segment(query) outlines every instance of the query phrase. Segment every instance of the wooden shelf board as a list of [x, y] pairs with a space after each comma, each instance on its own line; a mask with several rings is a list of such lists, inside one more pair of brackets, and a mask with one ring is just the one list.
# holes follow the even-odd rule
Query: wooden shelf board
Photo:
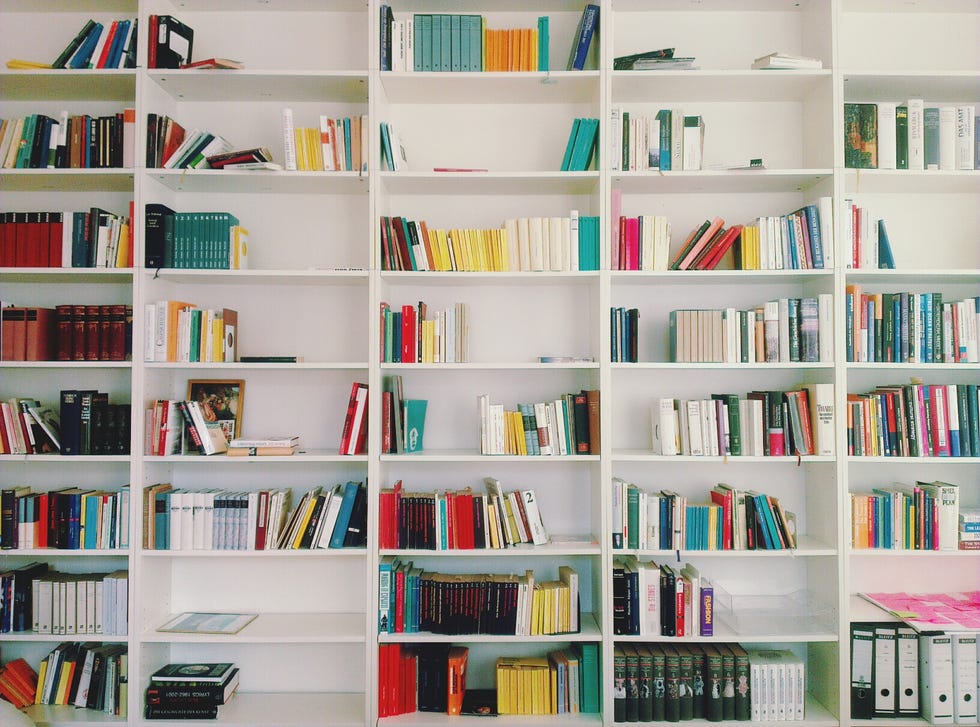
[[323, 102], [326, 98], [333, 102], [367, 105], [368, 75], [366, 71], [294, 71], [235, 69], [188, 69], [184, 70], [148, 70], [147, 77], [172, 97], [183, 102], [197, 101], [218, 102]]
[[342, 194], [355, 195], [368, 193], [368, 176], [353, 172], [321, 172], [254, 170], [237, 171], [230, 169], [163, 169], [156, 168], [145, 170], [147, 178], [154, 180], [177, 192], [211, 193], [294, 194]]
[[217, 634], [192, 634], [149, 631], [142, 633], [140, 640], [146, 643], [218, 643], [222, 644], [343, 643], [366, 643], [366, 621], [364, 613], [261, 613], [238, 633], [229, 635]]
[[754, 103], [780, 101], [801, 101], [820, 87], [829, 87], [832, 81], [832, 73], [829, 69], [811, 70], [691, 70], [613, 71], [611, 75], [613, 107], [623, 103], [648, 103], [654, 98], [658, 103], [687, 102], [694, 101], [711, 103], [741, 101]]
[[804, 191], [821, 182], [833, 178], [833, 169], [765, 169], [761, 170], [721, 170], [665, 171], [611, 172], [611, 185], [631, 194], [754, 193], [793, 192]]
[[22, 70], [2, 69], [0, 73], [0, 96], [6, 101], [36, 101], [40, 95], [46, 99], [71, 101], [86, 100], [103, 102], [116, 101], [132, 106], [135, 102], [136, 69], [92, 69], [82, 70], [50, 69]]

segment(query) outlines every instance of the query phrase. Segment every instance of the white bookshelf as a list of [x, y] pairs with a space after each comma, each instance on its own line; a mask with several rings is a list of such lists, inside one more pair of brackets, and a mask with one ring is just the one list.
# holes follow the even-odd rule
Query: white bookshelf
[[[884, 618], [855, 595], [864, 590], [956, 591], [980, 589], [980, 553], [853, 550], [849, 495], [896, 481], [941, 480], [960, 484], [962, 507], [980, 507], [980, 459], [848, 457], [843, 419], [845, 395], [894, 382], [980, 384], [978, 364], [863, 364], [844, 361], [844, 285], [859, 284], [868, 292], [937, 291], [960, 300], [980, 290], [980, 171], [855, 170], [843, 168], [843, 103], [924, 99], [935, 103], [980, 104], [980, 4], [976, 0], [894, 3], [889, 0], [599, 0], [602, 21], [593, 57], [582, 73], [563, 70], [584, 0], [491, 0], [471, 7], [445, 0], [396, 0], [396, 18], [419, 12], [481, 12], [490, 28], [535, 27], [539, 15], [550, 16], [550, 73], [396, 73], [379, 71], [378, 0], [51, 0], [0, 0], [0, 46], [9, 58], [53, 59], [88, 19], [140, 18], [139, 69], [102, 71], [0, 70], [3, 116], [137, 110], [136, 169], [0, 170], [1, 211], [102, 208], [122, 214], [134, 200], [135, 269], [1, 268], [3, 301], [50, 307], [67, 301], [134, 305], [133, 362], [0, 362], [0, 397], [33, 396], [50, 405], [64, 388], [97, 388], [131, 405], [132, 456], [0, 456], [0, 486], [132, 488], [128, 550], [4, 550], [5, 566], [41, 560], [64, 572], [130, 570], [129, 635], [111, 638], [130, 650], [128, 718], [62, 707], [34, 706], [29, 713], [41, 726], [142, 724], [143, 692], [150, 673], [169, 661], [233, 661], [242, 669], [240, 690], [218, 720], [223, 726], [352, 727], [377, 723], [378, 645], [447, 642], [471, 646], [471, 685], [493, 686], [493, 661], [500, 655], [537, 655], [582, 641], [600, 645], [601, 714], [562, 717], [569, 724], [613, 724], [613, 647], [653, 639], [613, 634], [611, 560], [622, 553], [660, 562], [686, 561], [745, 592], [819, 591], [835, 614], [829, 627], [736, 631], [719, 623], [713, 637], [678, 639], [789, 647], [808, 663], [807, 725], [833, 727], [854, 724], [849, 710], [849, 623]], [[824, 196], [865, 206], [886, 220], [898, 270], [851, 270], [838, 238], [835, 270], [644, 272], [608, 270], [612, 191], [622, 193], [622, 215], [663, 214], [670, 218], [674, 253], [689, 231], [715, 215], [731, 223], [793, 211]], [[368, 548], [306, 551], [143, 551], [141, 488], [162, 481], [187, 489], [290, 487], [294, 505], [308, 489], [352, 480], [369, 483]], [[377, 565], [385, 554], [440, 572], [516, 572], [527, 567], [548, 578], [565, 562], [578, 570], [584, 623], [581, 633], [529, 638], [481, 635], [377, 634]], [[836, 392], [836, 455], [812, 457], [661, 457], [650, 450], [651, 400], [790, 388], [800, 383], [834, 383]], [[379, 219], [400, 214], [438, 228], [498, 227], [507, 217], [568, 215], [570, 210], [600, 217], [600, 272], [481, 273], [397, 272], [380, 270]], [[799, 547], [792, 551], [614, 550], [611, 546], [611, 479], [615, 476], [652, 492], [668, 486], [697, 501], [719, 482], [774, 494], [798, 516]], [[550, 534], [571, 533], [546, 546], [480, 551], [377, 550], [378, 491], [401, 479], [407, 492], [482, 487], [490, 475], [507, 489], [534, 488]], [[674, 364], [666, 356], [667, 313], [676, 307], [753, 306], [773, 298], [821, 294], [834, 296], [835, 361], [803, 364]], [[154, 112], [223, 135], [237, 148], [265, 146], [282, 162], [281, 112], [292, 107], [296, 126], [315, 126], [318, 115], [370, 117], [368, 173], [145, 169], [146, 115]], [[245, 434], [299, 433], [302, 451], [291, 457], [247, 458], [142, 455], [144, 407], [154, 399], [183, 397], [188, 379], [245, 379]], [[480, 456], [476, 396], [509, 406], [587, 388], [601, 391], [601, 450], [585, 457]], [[143, 207], [150, 201], [181, 211], [230, 210], [250, 231], [250, 270], [142, 270]], [[302, 354], [301, 364], [145, 363], [142, 304], [167, 299], [238, 310], [240, 355]], [[608, 117], [618, 106], [643, 115], [674, 107], [706, 119], [703, 171], [613, 171]], [[468, 364], [380, 364], [378, 306], [423, 301], [436, 309], [461, 301], [470, 307]], [[244, 71], [146, 70], [145, 28], [150, 14], [172, 14], [195, 29], [194, 58], [231, 57], [246, 63]], [[424, 453], [381, 454], [380, 393], [384, 376], [401, 375], [406, 397], [429, 399]], [[180, 610], [239, 610], [260, 613], [250, 626], [234, 636], [163, 634], [155, 628]], [[600, 118], [600, 165], [586, 172], [557, 172], [573, 117]], [[366, 382], [371, 391], [367, 454], [336, 454], [352, 381]], [[640, 307], [640, 364], [609, 363], [609, 307]], [[698, 71], [612, 71], [613, 57], [661, 47], [697, 58]], [[66, 637], [0, 633], [4, 661], [21, 656], [34, 664]], [[379, 161], [379, 121], [396, 124], [408, 152], [409, 171], [389, 172]], [[751, 60], [776, 50], [822, 59], [823, 70], [751, 71]], [[477, 719], [419, 713], [381, 719], [383, 725], [475, 724]], [[709, 166], [761, 155], [765, 170], [721, 171]], [[553, 718], [497, 717], [497, 725], [552, 723]], [[583, 363], [538, 363], [545, 354], [592, 357]], [[487, 169], [483, 172], [434, 172], [435, 167]], [[923, 720], [894, 720], [896, 727], [925, 725]]]

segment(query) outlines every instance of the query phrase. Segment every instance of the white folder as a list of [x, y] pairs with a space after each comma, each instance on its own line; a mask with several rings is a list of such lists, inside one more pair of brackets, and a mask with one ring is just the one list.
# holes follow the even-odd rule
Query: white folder
[[921, 703], [922, 717], [933, 724], [954, 724], [953, 705], [953, 682], [952, 639], [949, 635], [941, 634], [921, 634], [919, 639], [921, 686]]
[[977, 686], [978, 682], [977, 665], [977, 635], [973, 633], [952, 634], [953, 682], [953, 706], [955, 723], [977, 723]]
[[914, 716], [919, 714], [919, 644], [917, 632], [911, 627], [900, 624], [897, 628], [896, 649], [896, 663], [897, 671], [896, 686], [897, 714], [901, 716]]
[[894, 624], [877, 624], [875, 628], [874, 659], [874, 682], [875, 688], [874, 713], [875, 717], [894, 717], [896, 702], [896, 630]]

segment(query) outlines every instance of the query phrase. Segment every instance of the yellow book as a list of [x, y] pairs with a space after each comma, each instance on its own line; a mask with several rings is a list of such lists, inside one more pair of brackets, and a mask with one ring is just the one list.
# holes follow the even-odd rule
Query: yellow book
[[450, 239], [456, 264], [456, 271], [465, 271], [469, 269], [466, 266], [467, 259], [465, 255], [464, 246], [464, 237], [462, 229], [458, 228], [449, 231]]
[[512, 266], [514, 262], [510, 258], [510, 241], [508, 233], [505, 228], [501, 228], [496, 231], [498, 236], [500, 252], [501, 266], [500, 271], [508, 271], [517, 268]]
[[34, 700], [34, 704], [41, 704], [48, 665], [49, 656], [45, 656], [42, 660], [39, 667], [37, 683]]
[[557, 670], [553, 664], [549, 663], [549, 685], [550, 687], [549, 698], [550, 714], [558, 714], [558, 706], [557, 699], [558, 695]]
[[471, 231], [468, 229], [462, 229], [460, 232], [460, 245], [462, 254], [463, 270], [468, 271], [475, 271], [476, 269], [472, 253]]
[[487, 45], [488, 35], [486, 24], [486, 17], [481, 15], [482, 45], [481, 70], [488, 71], [486, 70], [491, 70], [488, 65]]
[[531, 62], [528, 71], [536, 71], [539, 66], [539, 42], [538, 44], [539, 35], [537, 29], [530, 29]]
[[63, 705], [67, 704], [67, 697], [75, 664], [73, 660], [65, 659], [62, 664], [55, 697], [52, 704]]
[[324, 171], [324, 167], [322, 145], [320, 141], [320, 133], [318, 129], [312, 127], [307, 129], [308, 141], [309, 148], [314, 162], [313, 167], [315, 171]]
[[231, 269], [239, 270], [248, 268], [248, 243], [249, 233], [248, 229], [238, 225], [232, 227], [231, 242], [232, 248], [230, 252], [230, 256]]
[[307, 171], [305, 144], [305, 136], [302, 127], [296, 127], [293, 132], [296, 150], [296, 165], [298, 171]]
[[294, 538], [290, 546], [293, 549], [298, 549], [313, 512], [317, 497], [314, 493], [310, 493], [304, 504], [304, 508], [301, 515], [300, 524], [297, 530]]
[[530, 635], [541, 635], [540, 619], [541, 615], [541, 603], [540, 586], [535, 584], [531, 592], [531, 624]]
[[52, 64], [21, 59], [9, 59], [6, 63], [6, 67], [9, 69], [23, 70], [36, 69], [52, 69]]
[[496, 663], [495, 671], [497, 703], [497, 708], [498, 714], [505, 714], [509, 713], [509, 705], [508, 701], [509, 695], [509, 690], [507, 682], [507, 670], [500, 657]]
[[499, 243], [499, 238], [496, 229], [489, 229], [484, 231], [484, 236], [487, 241], [487, 258], [488, 270], [496, 272], [501, 270], [500, 264]]
[[436, 234], [437, 246], [440, 250], [440, 258], [444, 267], [440, 268], [444, 271], [452, 271], [456, 269], [454, 263], [453, 256], [451, 250], [451, 245], [445, 229], [437, 229]]
[[223, 318], [215, 317], [213, 323], [211, 331], [213, 356], [214, 362], [224, 362], [224, 323]]
[[117, 250], [117, 254], [114, 266], [116, 268], [126, 268], [131, 266], [131, 262], [129, 259], [129, 248], [130, 226], [129, 222], [121, 223]]

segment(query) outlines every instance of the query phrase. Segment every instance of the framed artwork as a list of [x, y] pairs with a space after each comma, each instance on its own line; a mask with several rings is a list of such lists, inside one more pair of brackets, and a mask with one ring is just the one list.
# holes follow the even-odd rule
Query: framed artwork
[[207, 422], [215, 422], [221, 427], [228, 441], [241, 436], [244, 398], [244, 380], [188, 380], [187, 400], [197, 401]]

